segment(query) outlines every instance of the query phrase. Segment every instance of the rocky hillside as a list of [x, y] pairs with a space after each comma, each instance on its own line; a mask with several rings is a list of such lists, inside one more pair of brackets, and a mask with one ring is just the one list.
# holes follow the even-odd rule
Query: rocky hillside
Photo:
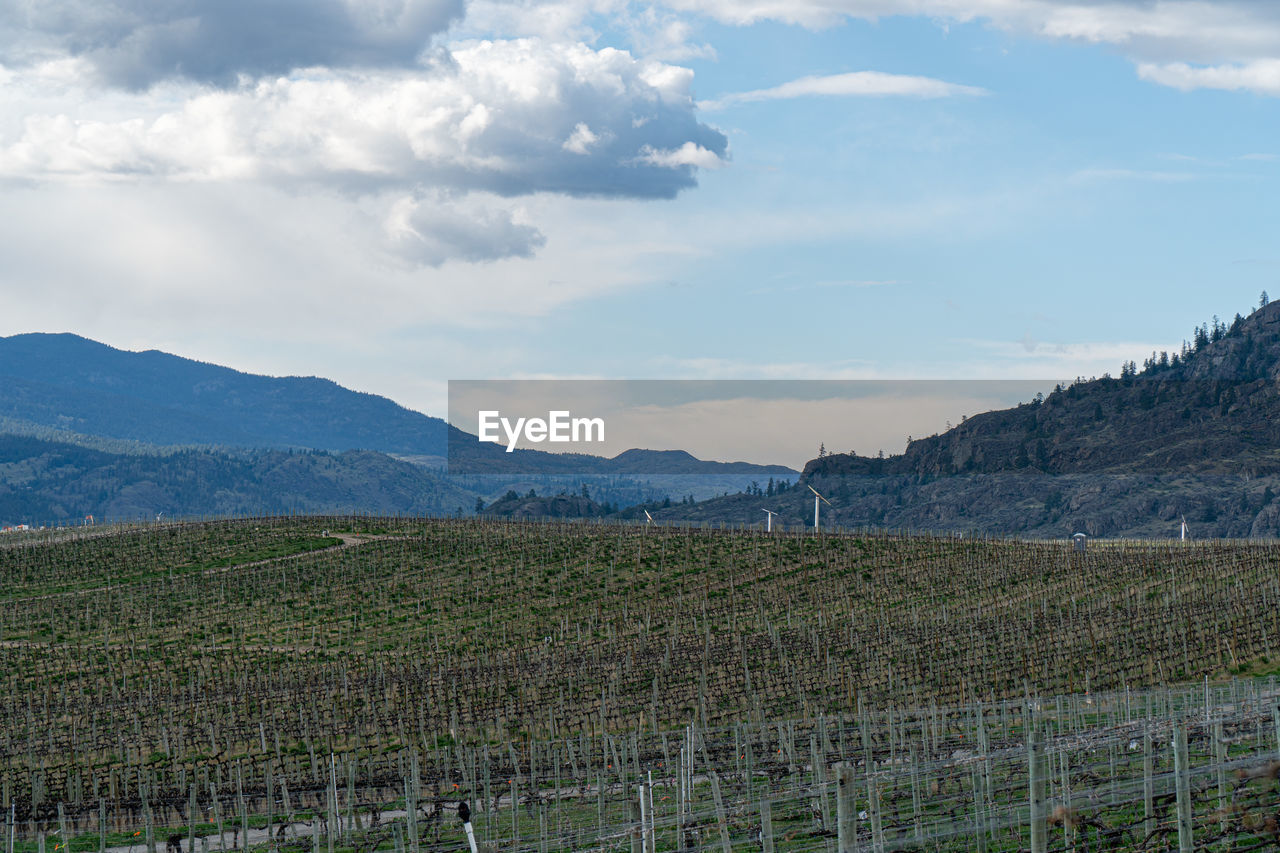
[[1194, 473], [1252, 477], [1280, 473], [1280, 303], [1272, 303], [1233, 323], [1202, 326], [1178, 354], [1156, 353], [1143, 365], [1125, 364], [1119, 376], [1083, 381], [1058, 389], [1042, 400], [975, 416], [943, 434], [912, 441], [903, 454], [880, 459], [841, 454], [810, 461], [803, 472], [809, 477], [876, 474], [926, 477], [1007, 472], [1149, 474]]
[[[1125, 363], [1118, 376], [1079, 381], [1017, 407], [976, 415], [944, 433], [912, 441], [904, 453], [879, 459], [839, 453], [812, 460], [805, 467], [801, 483], [819, 489], [832, 505], [822, 505], [823, 524], [1064, 537], [1076, 531], [1105, 536], [1170, 537], [1178, 534], [1184, 516], [1195, 537], [1280, 536], [1280, 369], [1280, 303], [1272, 303], [1230, 323], [1205, 323], [1177, 353], [1153, 353], [1143, 364]], [[812, 525], [814, 495], [804, 487], [771, 497], [734, 496], [662, 510], [661, 517], [725, 523], [762, 523], [765, 508], [778, 512], [777, 522]]]

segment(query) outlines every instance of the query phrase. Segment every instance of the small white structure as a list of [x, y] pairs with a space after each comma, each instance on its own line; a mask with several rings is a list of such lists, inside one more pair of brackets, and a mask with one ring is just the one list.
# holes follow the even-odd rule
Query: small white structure
[[807, 486], [814, 495], [814, 527], [815, 533], [819, 531], [819, 501], [824, 502], [830, 507], [831, 503], [815, 489], [811, 486]]
[[1081, 553], [1085, 553], [1087, 549], [1087, 544], [1088, 536], [1082, 532], [1077, 532], [1072, 536], [1073, 546], [1073, 551]]

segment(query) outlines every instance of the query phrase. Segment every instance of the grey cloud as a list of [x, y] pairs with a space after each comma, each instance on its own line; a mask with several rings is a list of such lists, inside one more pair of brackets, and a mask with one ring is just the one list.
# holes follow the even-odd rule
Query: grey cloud
[[396, 205], [387, 223], [390, 250], [396, 255], [416, 265], [438, 266], [449, 260], [483, 262], [515, 257], [528, 258], [545, 245], [546, 237], [534, 226], [516, 222], [510, 211], [501, 210], [466, 211], [451, 204], [438, 202], [421, 204], [415, 201], [406, 200]]
[[[252, 180], [333, 187], [352, 194], [424, 188], [490, 192], [508, 197], [547, 191], [574, 196], [669, 198], [696, 183], [696, 169], [720, 164], [727, 155], [727, 137], [697, 120], [687, 69], [638, 60], [623, 51], [520, 40], [462, 45], [453, 49], [453, 66], [424, 71], [331, 74], [262, 80], [256, 86], [197, 95], [176, 111], [111, 122], [75, 121], [66, 116], [28, 116], [21, 136], [0, 149], [0, 174], [13, 180]], [[566, 145], [585, 123], [595, 139], [590, 146]]]
[[342, 67], [394, 67], [411, 65], [433, 36], [445, 30], [463, 11], [463, 0], [42, 0], [32, 3], [21, 0], [0, 0], [0, 63], [13, 67], [64, 54], [84, 59], [109, 84], [138, 90], [172, 77], [222, 85], [234, 83], [239, 75], [283, 74], [293, 69], [318, 65]]

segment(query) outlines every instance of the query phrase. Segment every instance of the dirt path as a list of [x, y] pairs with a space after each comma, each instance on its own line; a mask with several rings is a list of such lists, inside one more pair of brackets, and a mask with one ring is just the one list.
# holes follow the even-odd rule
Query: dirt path
[[[337, 538], [341, 540], [340, 544], [328, 546], [323, 548], [203, 570], [200, 574], [208, 576], [281, 562], [286, 560], [348, 549], [370, 542], [402, 538], [388, 535], [370, 535], [348, 534], [334, 532], [327, 535], [331, 538]], [[19, 603], [88, 594], [93, 594], [116, 590], [136, 584], [148, 582], [149, 578], [141, 580], [125, 581], [118, 583], [37, 595], [17, 597], [5, 599], [4, 603]], [[25, 641], [0, 642], [0, 646], [5, 646], [11, 643], [26, 644]]]
[[388, 536], [346, 534], [334, 532], [325, 534], [330, 538], [337, 538], [341, 540], [340, 544], [303, 552], [276, 557], [204, 570], [203, 575], [214, 575], [242, 569], [266, 565], [298, 557], [314, 555], [330, 552], [344, 550], [372, 541], [393, 538]]

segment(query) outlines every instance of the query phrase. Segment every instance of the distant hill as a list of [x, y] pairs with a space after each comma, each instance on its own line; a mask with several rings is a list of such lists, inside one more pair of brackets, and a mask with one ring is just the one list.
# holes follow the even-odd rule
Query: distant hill
[[1280, 376], [1280, 303], [1269, 304], [1231, 322], [1202, 325], [1178, 353], [1155, 353], [1142, 364], [1125, 363], [1119, 376], [1080, 381], [1018, 406], [973, 416], [942, 434], [914, 440], [902, 454], [878, 459], [837, 453], [807, 462], [798, 488], [773, 496], [736, 495], [662, 510], [659, 517], [706, 522], [758, 523], [765, 508], [778, 512], [778, 523], [812, 525], [814, 487], [832, 502], [821, 507], [822, 524], [1055, 536], [1081, 531], [1097, 536], [1175, 536], [1184, 516], [1195, 536], [1280, 536]]
[[584, 496], [564, 494], [548, 496], [539, 496], [532, 494], [520, 495], [512, 491], [481, 511], [484, 516], [519, 520], [601, 518], [607, 515], [611, 509]]
[[447, 423], [404, 408], [383, 397], [349, 390], [331, 381], [313, 377], [271, 377], [254, 375], [157, 351], [127, 352], [71, 334], [24, 334], [0, 339], [0, 416], [91, 435], [163, 445], [190, 444], [266, 448], [310, 448], [337, 451], [361, 449], [442, 457], [447, 452]]
[[77, 523], [89, 514], [100, 520], [149, 519], [160, 513], [173, 517], [303, 513], [375, 513], [417, 515], [441, 515], [472, 511], [475, 494], [418, 467], [369, 450], [344, 452], [260, 450], [233, 453], [210, 450], [186, 450], [157, 455], [115, 453], [25, 436], [0, 435], [0, 522], [39, 524]]
[[763, 478], [773, 476], [792, 477], [798, 472], [781, 465], [765, 465], [743, 462], [721, 462], [700, 460], [685, 451], [675, 450], [658, 451], [641, 449], [630, 449], [608, 460], [604, 466], [605, 472], [632, 475], [640, 473], [658, 475], [672, 474], [747, 475]]
[[519, 448], [508, 454], [500, 445], [479, 441], [467, 434], [455, 430], [451, 437], [450, 460], [466, 459], [462, 470], [467, 474], [496, 474], [514, 476], [530, 473], [554, 475], [654, 477], [685, 475], [742, 478], [795, 477], [799, 472], [782, 465], [766, 465], [744, 462], [725, 462], [701, 460], [682, 450], [662, 450], [630, 449], [610, 458], [576, 453], [555, 454]]
[[[163, 511], [173, 515], [222, 515], [246, 512], [349, 511], [388, 513], [472, 513], [477, 498], [487, 499], [511, 488], [576, 491], [586, 481], [602, 501], [628, 505], [672, 494], [706, 496], [739, 489], [757, 479], [797, 476], [787, 467], [701, 461], [682, 451], [630, 450], [612, 459], [520, 449], [514, 454], [380, 396], [349, 390], [320, 377], [263, 377], [155, 351], [128, 352], [70, 334], [25, 334], [0, 339], [0, 522], [47, 522], [84, 517], [135, 518]], [[469, 462], [470, 476], [445, 476], [441, 470], [449, 453]]]
[[466, 461], [469, 474], [533, 475], [645, 475], [794, 476], [796, 472], [783, 466], [702, 461], [683, 451], [628, 450], [611, 459], [582, 454], [556, 454], [523, 448], [510, 455], [498, 444], [484, 443], [436, 418], [412, 411], [380, 396], [349, 390], [329, 380], [313, 377], [273, 377], [250, 374], [157, 351], [129, 352], [71, 334], [24, 334], [0, 339], [0, 428], [4, 418], [76, 434], [157, 445], [190, 445], [248, 448], [300, 448], [339, 451], [366, 449], [407, 458], [425, 467], [440, 467], [447, 456]]

